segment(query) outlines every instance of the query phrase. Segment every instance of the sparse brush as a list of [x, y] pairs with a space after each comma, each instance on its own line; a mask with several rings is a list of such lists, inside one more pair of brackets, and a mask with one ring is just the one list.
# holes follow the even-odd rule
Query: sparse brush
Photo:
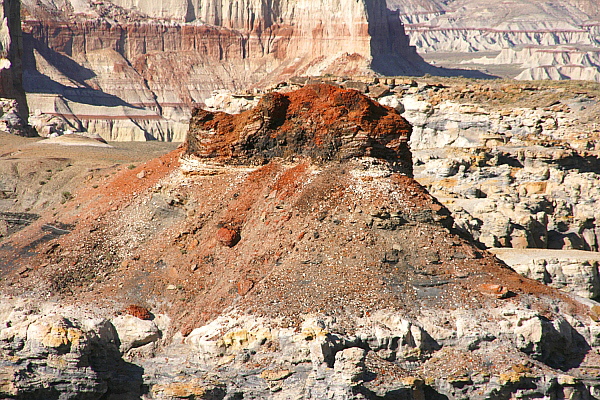
[[61, 195], [62, 196], [61, 200], [61, 204], [63, 204], [68, 201], [72, 199], [73, 197], [73, 195], [68, 191], [63, 191]]

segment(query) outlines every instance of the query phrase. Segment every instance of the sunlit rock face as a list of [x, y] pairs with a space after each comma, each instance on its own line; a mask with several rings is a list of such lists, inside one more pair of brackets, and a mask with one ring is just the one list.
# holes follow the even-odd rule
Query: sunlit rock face
[[50, 114], [69, 120], [71, 130], [95, 132], [110, 140], [138, 140], [153, 139], [183, 141], [191, 110], [195, 104], [202, 103], [215, 89], [243, 90], [252, 86], [263, 87], [296, 75], [372, 75], [377, 72], [389, 75], [422, 74], [430, 69], [410, 46], [397, 13], [389, 12], [384, 0], [368, 1], [335, 0], [329, 1], [218, 1], [184, 2], [180, 1], [138, 2], [122, 0], [100, 4], [83, 2], [68, 5], [72, 12], [64, 12], [58, 3], [49, 2], [42, 6], [25, 1], [25, 85], [34, 112]]

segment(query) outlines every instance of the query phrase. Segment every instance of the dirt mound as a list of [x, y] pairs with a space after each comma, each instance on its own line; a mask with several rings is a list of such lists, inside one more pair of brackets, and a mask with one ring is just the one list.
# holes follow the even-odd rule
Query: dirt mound
[[310, 157], [313, 162], [321, 163], [334, 160], [340, 161], [363, 156], [377, 157], [397, 164], [398, 170], [409, 175], [412, 170], [411, 154], [408, 145], [411, 127], [395, 109], [381, 105], [353, 90], [348, 90], [325, 84], [316, 84], [285, 94], [276, 92], [265, 95], [254, 109], [235, 115], [196, 109], [191, 120], [191, 128], [186, 141], [188, 154], [231, 164], [246, 164], [263, 165], [275, 157], [283, 158], [288, 160], [303, 156]]
[[406, 174], [412, 169], [407, 144], [410, 127], [394, 110], [377, 104], [357, 92], [317, 84], [292, 93], [267, 95], [256, 109], [236, 116], [197, 110], [191, 124], [186, 152], [179, 165], [177, 152], [124, 172], [98, 189], [82, 191], [55, 213], [48, 214], [0, 245], [0, 256], [13, 261], [2, 272], [4, 290], [9, 293], [29, 293], [35, 296], [59, 295], [65, 301], [114, 304], [117, 311], [131, 304], [174, 315], [175, 326], [185, 332], [215, 317], [233, 305], [250, 313], [283, 319], [293, 325], [300, 314], [313, 312], [339, 316], [364, 315], [382, 308], [401, 310], [407, 315], [418, 314], [422, 308], [444, 309], [494, 307], [500, 302], [532, 302], [531, 308], [541, 307], [538, 296], [562, 297], [553, 290], [519, 276], [486, 252], [450, 232], [449, 211]]

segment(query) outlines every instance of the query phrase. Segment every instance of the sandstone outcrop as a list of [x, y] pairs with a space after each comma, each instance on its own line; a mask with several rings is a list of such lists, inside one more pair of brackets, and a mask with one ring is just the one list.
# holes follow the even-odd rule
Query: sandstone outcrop
[[[586, 8], [576, 0], [563, 0], [551, 3], [543, 0], [527, 1], [518, 1], [510, 4], [495, 4], [493, 11], [488, 3], [478, 0], [463, 1], [460, 7], [430, 0], [419, 2], [410, 2], [406, 5], [402, 2], [390, 1], [390, 8], [399, 10], [404, 17], [411, 42], [422, 52], [436, 51], [457, 52], [498, 51], [518, 45], [571, 45], [575, 44], [598, 45], [596, 37], [597, 29], [596, 23], [598, 16], [597, 9], [591, 1]], [[422, 17], [413, 23], [414, 14]], [[414, 3], [418, 3], [420, 7], [414, 7]]]
[[307, 0], [286, 0], [267, 5], [260, 1], [211, 1], [197, 2], [174, 1], [148, 2], [79, 2], [70, 5], [72, 13], [59, 12], [60, 7], [51, 2], [45, 5], [24, 1], [28, 16], [24, 21], [25, 57], [25, 85], [33, 113], [62, 119], [64, 127], [55, 124], [54, 132], [66, 129], [99, 133], [107, 140], [145, 140], [150, 139], [183, 141], [192, 108], [218, 89], [238, 90], [255, 85], [261, 87], [297, 75], [326, 75], [421, 74], [436, 70], [424, 62], [409, 44], [398, 16], [387, 9], [384, 0], [368, 1], [335, 0], [317, 3]]
[[199, 109], [194, 111], [191, 121], [191, 127], [186, 140], [186, 154], [222, 163], [265, 165], [274, 157], [292, 160], [298, 157], [308, 157], [318, 164], [336, 160], [340, 162], [359, 157], [373, 157], [386, 160], [396, 166], [399, 172], [412, 175], [412, 162], [408, 144], [411, 128], [396, 110], [383, 106], [353, 90], [340, 89], [330, 85], [307, 85], [303, 90], [282, 94], [275, 92], [264, 96], [253, 110], [236, 115], [209, 112]]
[[[548, 53], [554, 52], [556, 47], [566, 46], [578, 48], [570, 53], [589, 52], [598, 53], [599, 10], [593, 1], [562, 0], [553, 2], [542, 0], [529, 1], [522, 0], [491, 5], [487, 2], [479, 0], [444, 2], [429, 0], [407, 2], [388, 0], [388, 7], [398, 10], [404, 23], [412, 44], [429, 61], [452, 69], [467, 64], [492, 75], [529, 80], [542, 79], [588, 79], [597, 80], [597, 68], [578, 63], [563, 63], [562, 67], [547, 63]], [[527, 55], [531, 66], [519, 68], [506, 63], [507, 54]], [[484, 53], [485, 57], [481, 58], [478, 53]]]
[[27, 124], [29, 111], [22, 82], [22, 56], [23, 48], [21, 31], [20, 8], [20, 1], [3, 0], [0, 7], [0, 18], [3, 22], [0, 34], [1, 43], [0, 48], [0, 130], [23, 136], [36, 136]]
[[600, 253], [578, 250], [559, 251], [561, 250], [515, 249], [497, 248], [490, 250], [515, 270], [523, 275], [559, 289], [571, 292], [581, 297], [594, 299], [600, 297], [600, 279], [598, 275], [598, 269], [600, 258]]
[[[90, 397], [199, 398], [347, 399], [408, 398], [460, 398], [589, 396], [597, 390], [598, 303], [588, 299], [578, 299], [521, 276], [453, 230], [449, 211], [409, 176], [408, 125], [395, 109], [384, 107], [355, 92], [330, 86], [310, 85], [295, 92], [266, 95], [255, 109], [234, 116], [196, 110], [185, 147], [143, 165], [122, 171], [112, 179], [76, 193], [76, 201], [66, 202], [58, 213], [47, 214], [1, 243], [2, 292], [15, 297], [2, 304], [10, 323], [0, 328], [4, 371], [24, 365], [44, 365], [66, 354], [66, 376], [90, 376]], [[37, 368], [18, 383], [14, 374], [1, 375], [3, 396], [31, 396], [43, 381], [58, 396], [77, 396], [72, 386], [59, 384], [43, 374], [49, 369]], [[109, 354], [116, 368], [90, 371], [81, 356], [97, 336], [96, 354]], [[154, 320], [117, 314], [133, 303], [150, 311]], [[240, 240], [223, 245], [219, 240], [222, 229], [238, 232]], [[46, 320], [47, 300], [61, 301], [51, 322]], [[48, 237], [42, 226], [49, 223], [66, 228], [60, 234]], [[114, 328], [112, 341], [102, 334], [100, 326]], [[40, 311], [22, 305], [24, 292]], [[93, 315], [98, 324], [90, 327], [81, 310]], [[334, 115], [330, 139], [322, 136]], [[26, 326], [35, 336], [15, 332]]]
[[[600, 241], [597, 233], [595, 208], [598, 198], [596, 184], [599, 141], [597, 133], [599, 122], [595, 116], [598, 92], [594, 86], [578, 88], [573, 94], [568, 87], [537, 87], [508, 83], [461, 85], [448, 80], [444, 84], [419, 82], [400, 78], [383, 78], [361, 83], [341, 79], [333, 80], [336, 85], [357, 87], [384, 104], [392, 106], [412, 123], [412, 132], [410, 142], [417, 179], [453, 210], [456, 227], [468, 233], [487, 247], [502, 247], [598, 250]], [[220, 92], [210, 103], [232, 108]], [[257, 104], [247, 97], [244, 104]], [[388, 91], [380, 91], [383, 85]], [[563, 99], [561, 93], [569, 93]]]
[[468, 62], [487, 65], [492, 64], [518, 64], [524, 70], [514, 78], [520, 80], [561, 80], [568, 79], [600, 82], [600, 47], [592, 50], [585, 50], [575, 47], [558, 46], [550, 48], [538, 47], [527, 47], [521, 50], [509, 49], [504, 49], [494, 58], [485, 57], [472, 60]]
[[[593, 89], [590, 96], [572, 99], [554, 100], [554, 89], [539, 88], [528, 91], [535, 96], [540, 96], [542, 107], [513, 107], [509, 110], [496, 107], [486, 107], [470, 102], [439, 101], [438, 95], [432, 95], [433, 104], [423, 96], [405, 96], [403, 101], [406, 111], [403, 115], [414, 125], [411, 142], [416, 162], [415, 174], [437, 197], [448, 199], [444, 202], [453, 210], [457, 225], [488, 247], [502, 247], [598, 250], [598, 240], [596, 228], [597, 217], [593, 210], [598, 198], [595, 182], [598, 178], [596, 164], [598, 159], [597, 136], [593, 129], [598, 123], [581, 116], [596, 104]], [[497, 95], [487, 89], [467, 89], [466, 95], [482, 95], [489, 98]]]

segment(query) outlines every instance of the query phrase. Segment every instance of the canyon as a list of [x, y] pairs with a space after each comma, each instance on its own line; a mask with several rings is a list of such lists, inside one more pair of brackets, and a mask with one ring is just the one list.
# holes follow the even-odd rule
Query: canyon
[[[408, 2], [389, 0], [388, 7], [399, 12], [404, 23], [412, 45], [430, 62], [447, 67], [466, 65], [498, 76], [529, 80], [534, 79], [571, 79], [598, 80], [600, 75], [597, 64], [592, 66], [575, 58], [565, 60], [564, 53], [598, 52], [600, 19], [597, 4], [593, 1], [562, 0], [553, 2], [541, 1], [515, 1], [492, 4], [478, 0], [429, 1], [412, 1]], [[514, 53], [528, 59], [531, 65], [515, 66], [505, 55]], [[555, 57], [550, 61], [547, 55], [555, 52], [563, 53], [563, 59]], [[565, 52], [564, 46], [575, 48]], [[485, 62], [478, 62], [483, 54]]]
[[148, 140], [183, 141], [193, 106], [201, 103], [216, 89], [243, 90], [264, 87], [297, 75], [372, 75], [379, 73], [387, 75], [418, 74], [437, 71], [422, 60], [408, 43], [408, 39], [397, 15], [388, 10], [383, 0], [364, 2], [337, 0], [329, 2], [293, 1], [286, 0], [267, 5], [260, 1], [224, 3], [219, 1], [197, 2], [188, 6], [187, 2], [74, 2], [66, 5], [23, 1], [24, 62], [24, 80], [33, 123], [44, 136], [69, 131], [98, 133], [107, 140]]
[[[26, 105], [30, 110], [29, 121], [45, 139], [0, 135], [0, 398], [171, 399], [311, 398], [386, 399], [599, 398], [600, 303], [599, 138], [598, 36], [594, 1], [516, 2], [490, 6], [477, 1], [247, 1], [241, 2], [23, 1], [23, 47], [5, 51], [0, 79], [6, 96], [2, 130], [28, 137]], [[484, 66], [491, 73], [524, 79], [588, 79], [584, 82], [476, 80]], [[417, 48], [428, 60], [456, 70], [429, 65], [416, 53]], [[419, 78], [396, 76], [432, 74]]]
[[30, 105], [31, 123], [43, 137], [68, 132], [99, 134], [106, 140], [140, 140], [183, 141], [193, 106], [202, 104], [214, 90], [255, 93], [297, 76], [376, 76], [423, 75], [479, 77], [508, 77], [525, 80], [548, 79], [600, 80], [598, 56], [599, 16], [593, 2], [566, 0], [550, 3], [540, 0], [491, 5], [479, 0], [359, 1], [336, 0], [321, 2], [283, 0], [266, 3], [259, 1], [180, 1], [142, 2], [130, 0], [108, 1], [39, 2], [28, 0], [23, 2], [23, 83]]

